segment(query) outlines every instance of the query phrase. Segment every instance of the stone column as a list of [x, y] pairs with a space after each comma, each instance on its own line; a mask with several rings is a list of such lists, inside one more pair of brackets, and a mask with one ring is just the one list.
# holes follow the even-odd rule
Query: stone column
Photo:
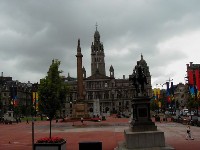
[[78, 99], [76, 100], [81, 101], [84, 99], [83, 94], [83, 79], [82, 64], [82, 58], [83, 56], [81, 52], [80, 42], [80, 38], [78, 41], [77, 52], [77, 56], [76, 54], [77, 60], [77, 89]]

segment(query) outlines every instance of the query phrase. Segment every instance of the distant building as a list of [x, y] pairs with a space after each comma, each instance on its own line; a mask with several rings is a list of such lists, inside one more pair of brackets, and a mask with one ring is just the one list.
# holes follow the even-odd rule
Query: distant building
[[2, 104], [1, 108], [0, 109], [1, 115], [5, 113], [9, 110], [14, 110], [14, 108], [20, 106], [21, 108], [24, 107], [23, 112], [20, 112], [25, 114], [25, 111], [28, 112], [27, 110], [29, 110], [29, 114], [30, 116], [30, 112], [31, 108], [27, 106], [32, 106], [32, 96], [31, 98], [32, 85], [30, 82], [26, 83], [22, 83], [18, 81], [14, 81], [13, 82], [12, 77], [4, 77], [2, 72], [2, 74], [0, 78], [0, 101]]
[[182, 109], [187, 106], [188, 96], [189, 98], [189, 93], [188, 84], [178, 83], [180, 84], [175, 85], [174, 90], [174, 98], [176, 102], [177, 105], [178, 103], [178, 109]]
[[[77, 53], [76, 58], [77, 56], [77, 68], [82, 68], [82, 70], [76, 70], [79, 75], [81, 71], [82, 72], [81, 76], [83, 77], [83, 86], [79, 83], [77, 83], [77, 79], [72, 77], [68, 74], [66, 81], [70, 87], [71, 91], [68, 97], [68, 104], [67, 108], [71, 108], [71, 109], [66, 109], [66, 115], [71, 115], [72, 111], [72, 104], [77, 102], [80, 98], [79, 92], [76, 90], [82, 91], [83, 97], [82, 101], [88, 104], [88, 110], [90, 113], [90, 115], [100, 115], [104, 114], [104, 115], [112, 113], [130, 114], [131, 110], [131, 100], [136, 94], [135, 88], [129, 80], [124, 74], [122, 79], [115, 79], [115, 71], [113, 66], [111, 65], [109, 69], [109, 73], [110, 74], [106, 75], [105, 60], [105, 53], [103, 44], [100, 39], [100, 35], [96, 27], [94, 35], [94, 40], [91, 46], [91, 75], [87, 77], [85, 68], [81, 66], [82, 64], [82, 59], [83, 55], [81, 53], [80, 40], [78, 40]], [[144, 69], [144, 73], [146, 74], [148, 83], [147, 88], [147, 95], [152, 96], [151, 76], [149, 70], [149, 68], [146, 62], [143, 58], [143, 55], [141, 55], [141, 59], [135, 63], [140, 64]], [[80, 78], [80, 74], [78, 77], [76, 78]], [[125, 61], [124, 59], [120, 61]]]

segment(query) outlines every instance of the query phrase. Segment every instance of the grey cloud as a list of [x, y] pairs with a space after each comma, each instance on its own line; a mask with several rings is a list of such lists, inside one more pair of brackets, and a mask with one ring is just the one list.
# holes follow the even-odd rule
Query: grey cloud
[[[66, 76], [69, 71], [72, 76], [76, 76], [76, 50], [78, 37], [80, 39], [83, 56], [83, 64], [87, 71], [87, 76], [90, 76], [90, 47], [93, 40], [93, 36], [95, 29], [95, 23], [98, 22], [98, 29], [101, 36], [101, 40], [104, 44], [107, 75], [110, 65], [114, 65], [116, 77], [122, 77], [123, 73], [127, 76], [131, 73], [134, 66], [142, 53], [150, 68], [152, 77], [158, 78], [159, 76], [165, 76], [165, 74], [157, 73], [158, 68], [163, 70], [168, 63], [172, 63], [177, 59], [183, 60], [186, 54], [181, 54], [177, 56], [168, 53], [168, 56], [159, 54], [159, 51], [156, 45], [165, 41], [176, 35], [180, 35], [187, 31], [194, 30], [199, 28], [199, 19], [200, 12], [198, 7], [200, 2], [196, 0], [186, 1], [173, 0], [163, 1], [158, 0], [152, 1], [147, 0], [125, 1], [120, 0], [112, 1], [99, 1], [95, 0], [81, 1], [76, 0], [66, 1], [60, 0], [54, 1], [50, 0], [36, 1], [32, 0], [10, 1], [4, 0], [0, 2], [0, 50], [1, 52], [0, 59], [3, 60], [5, 65], [10, 65], [9, 61], [15, 61], [13, 68], [17, 68], [17, 70], [10, 68], [2, 67], [2, 71], [6, 71], [6, 74], [10, 74], [23, 81], [28, 78], [23, 78], [24, 73], [35, 79], [45, 76], [51, 61], [53, 58], [61, 60], [61, 68]], [[129, 53], [122, 55], [114, 55], [113, 50], [121, 51], [126, 49]], [[167, 61], [163, 61], [167, 57]], [[178, 52], [180, 50], [173, 50]]]

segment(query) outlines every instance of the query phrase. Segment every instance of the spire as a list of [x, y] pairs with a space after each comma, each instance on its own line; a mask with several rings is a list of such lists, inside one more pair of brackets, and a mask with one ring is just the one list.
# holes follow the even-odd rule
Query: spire
[[141, 52], [141, 60], [143, 60], [143, 56]]
[[99, 42], [100, 42], [100, 35], [97, 29], [98, 26], [96, 22], [96, 26], [95, 24], [96, 28], [96, 30], [94, 34], [94, 41]]
[[97, 32], [98, 23], [97, 25], [97, 21], [95, 27], [96, 25], [96, 30]]
[[78, 39], [78, 45], [80, 48], [80, 39]]
[[80, 39], [78, 39], [78, 41], [77, 52], [81, 52], [80, 41]]
[[112, 65], [110, 67], [110, 71], [113, 71], [114, 69]]

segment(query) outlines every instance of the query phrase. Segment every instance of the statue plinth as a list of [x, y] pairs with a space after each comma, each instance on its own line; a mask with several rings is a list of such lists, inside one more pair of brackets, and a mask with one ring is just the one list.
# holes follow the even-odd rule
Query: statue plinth
[[140, 96], [133, 98], [132, 102], [133, 112], [131, 126], [132, 131], [136, 132], [147, 131], [156, 131], [157, 129], [157, 127], [153, 121], [152, 123], [150, 112], [150, 98], [145, 96]]
[[77, 104], [73, 104], [72, 111], [73, 109], [72, 116], [74, 118], [81, 118], [81, 117], [85, 118], [89, 116], [87, 109], [87, 104], [85, 103], [75, 103]]
[[164, 132], [160, 131], [157, 130], [157, 127], [153, 121], [152, 123], [150, 112], [150, 98], [145, 96], [140, 96], [133, 98], [132, 102], [133, 110], [133, 116], [130, 129], [124, 130], [124, 134], [125, 140], [123, 143], [119, 143], [117, 150], [131, 150], [135, 149], [140, 150], [146, 149], [151, 150], [174, 150], [174, 148], [165, 145], [165, 141]]

